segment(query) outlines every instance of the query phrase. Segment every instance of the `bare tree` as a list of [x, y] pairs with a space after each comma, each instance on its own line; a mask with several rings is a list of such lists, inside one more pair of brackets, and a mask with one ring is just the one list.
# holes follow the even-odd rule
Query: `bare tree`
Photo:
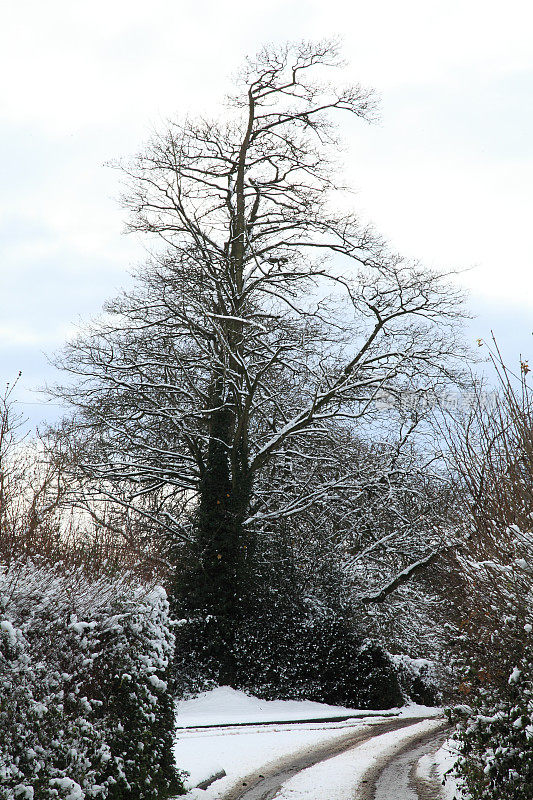
[[0, 561], [4, 564], [21, 557], [32, 557], [37, 553], [50, 552], [56, 547], [60, 532], [59, 510], [63, 493], [61, 471], [58, 463], [44, 457], [43, 448], [27, 434], [25, 419], [18, 409], [15, 398], [17, 386], [21, 376], [20, 372], [15, 381], [7, 383], [0, 397]]
[[451, 464], [457, 479], [456, 502], [458, 515], [464, 528], [461, 546], [455, 554], [455, 571], [459, 578], [456, 588], [457, 626], [461, 634], [460, 647], [462, 656], [468, 655], [477, 666], [462, 689], [471, 691], [480, 685], [497, 685], [501, 691], [507, 686], [509, 659], [518, 659], [523, 651], [529, 648], [528, 635], [532, 621], [533, 549], [533, 390], [528, 377], [530, 370], [527, 361], [521, 361], [516, 370], [505, 364], [495, 340], [491, 345], [485, 345], [497, 387], [488, 393], [484, 384], [479, 384], [472, 397], [472, 406], [464, 413], [448, 417], [446, 433]]
[[[153, 252], [147, 265], [138, 271], [136, 288], [107, 303], [105, 316], [68, 345], [61, 363], [77, 380], [58, 391], [77, 409], [76, 430], [87, 433], [82, 469], [98, 497], [132, 507], [176, 541], [196, 541], [203, 602], [214, 613], [231, 615], [242, 597], [255, 536], [278, 519], [291, 518], [307, 509], [360, 491], [361, 482], [344, 460], [334, 463], [340, 430], [346, 427], [379, 439], [383, 421], [393, 413], [381, 402], [408, 390], [414, 398], [450, 381], [460, 350], [454, 330], [461, 311], [459, 294], [439, 275], [390, 252], [380, 238], [349, 212], [338, 211], [347, 198], [343, 187], [334, 181], [338, 143], [332, 118], [338, 111], [370, 121], [376, 113], [372, 93], [358, 86], [341, 89], [323, 81], [324, 72], [341, 64], [336, 44], [329, 41], [263, 49], [255, 59], [246, 60], [223, 123], [206, 119], [173, 123], [130, 162], [121, 165], [128, 185], [125, 198], [130, 230], [148, 235]], [[308, 471], [309, 480], [285, 492], [294, 463]]]

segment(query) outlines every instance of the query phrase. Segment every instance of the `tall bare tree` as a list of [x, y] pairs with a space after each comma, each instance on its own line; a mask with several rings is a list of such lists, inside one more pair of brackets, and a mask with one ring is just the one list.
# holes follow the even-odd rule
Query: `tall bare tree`
[[[255, 535], [274, 519], [291, 517], [316, 502], [331, 502], [361, 488], [353, 469], [333, 462], [340, 429], [366, 429], [376, 438], [385, 414], [383, 397], [393, 398], [408, 390], [414, 398], [449, 381], [460, 349], [453, 330], [461, 313], [459, 298], [442, 277], [390, 252], [380, 238], [345, 208], [348, 195], [335, 179], [338, 145], [333, 117], [340, 112], [369, 121], [376, 115], [373, 94], [357, 85], [339, 89], [323, 80], [325, 72], [341, 65], [336, 44], [328, 41], [265, 48], [241, 69], [225, 120], [177, 121], [150, 141], [138, 157], [120, 165], [126, 177], [125, 205], [129, 212], [129, 229], [147, 235], [153, 254], [138, 274], [136, 288], [107, 303], [105, 316], [68, 345], [61, 363], [77, 380], [60, 391], [77, 409], [77, 428], [88, 432], [83, 468], [99, 495], [135, 509], [178, 541], [195, 541], [198, 555], [195, 575], [204, 582], [198, 606], [230, 617], [243, 596]], [[309, 478], [284, 497], [281, 491], [295, 462], [308, 464]]]

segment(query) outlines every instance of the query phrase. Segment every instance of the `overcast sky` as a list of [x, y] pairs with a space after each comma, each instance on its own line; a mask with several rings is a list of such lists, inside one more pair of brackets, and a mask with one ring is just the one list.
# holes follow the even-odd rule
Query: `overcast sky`
[[[488, 0], [365, 0], [309, 0], [257, 3], [241, 0], [126, 0], [0, 0], [0, 382], [10, 380], [20, 368], [23, 372], [21, 398], [30, 404], [43, 402], [29, 390], [53, 376], [44, 356], [58, 348], [78, 321], [97, 313], [103, 301], [128, 280], [128, 268], [143, 258], [141, 243], [123, 234], [117, 173], [103, 165], [110, 159], [135, 152], [154, 129], [170, 117], [199, 112], [217, 115], [231, 76], [246, 53], [253, 53], [265, 42], [342, 34], [349, 65], [343, 78], [375, 87], [381, 98], [381, 123], [369, 127], [355, 119], [344, 126], [346, 172], [358, 192], [353, 202], [399, 251], [433, 266], [472, 269], [461, 279], [472, 291], [471, 307], [480, 314], [471, 334], [485, 336], [492, 325], [510, 354], [533, 355], [533, 237], [533, 6], [529, 0], [509, 0], [505, 4]], [[26, 405], [33, 420], [54, 416], [53, 408]]]

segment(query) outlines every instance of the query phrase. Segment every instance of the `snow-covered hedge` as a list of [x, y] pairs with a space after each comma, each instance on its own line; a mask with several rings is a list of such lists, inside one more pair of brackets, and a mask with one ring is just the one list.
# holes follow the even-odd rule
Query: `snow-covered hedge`
[[156, 800], [181, 789], [172, 762], [173, 707], [164, 680], [175, 642], [168, 620], [168, 602], [163, 588], [149, 589], [106, 578], [90, 580], [80, 573], [29, 563], [0, 568], [0, 800], [82, 800], [96, 798], [115, 800]]
[[456, 772], [472, 800], [533, 800], [533, 658], [530, 652], [509, 668], [505, 689], [480, 691], [473, 707], [460, 705], [450, 714], [455, 721], [459, 720], [456, 735], [460, 756], [456, 766]]
[[434, 661], [423, 658], [412, 658], [405, 654], [388, 654], [396, 670], [400, 685], [406, 699], [424, 705], [433, 706], [438, 704], [441, 698], [441, 687], [443, 683], [442, 669]]
[[[388, 655], [378, 646], [367, 640], [362, 640], [346, 620], [332, 615], [322, 618], [294, 614], [291, 619], [279, 606], [272, 608], [269, 614], [263, 612], [241, 619], [233, 638], [234, 672], [232, 679], [233, 687], [267, 699], [303, 699], [367, 709], [390, 708], [404, 703], [396, 672]], [[178, 643], [177, 656], [174, 663], [177, 696], [210, 689], [218, 680], [216, 643], [221, 636], [218, 619], [197, 617], [184, 620], [177, 630]]]
[[[181, 599], [176, 601], [175, 616], [182, 619], [182, 624], [176, 627], [177, 645], [174, 663], [175, 691], [177, 696], [204, 691], [218, 684], [227, 684], [265, 699], [303, 699], [362, 708], [387, 708], [403, 704], [404, 700], [393, 663], [383, 649], [361, 632], [358, 619], [347, 599], [350, 591], [340, 562], [329, 549], [323, 552], [324, 542], [313, 544], [297, 528], [289, 530], [275, 529], [270, 535], [258, 538], [248, 592], [242, 594], [240, 615], [231, 619], [214, 615], [207, 604], [191, 608], [191, 593], [181, 592]], [[220, 674], [221, 652], [227, 654], [229, 649], [232, 659], [231, 668]]]

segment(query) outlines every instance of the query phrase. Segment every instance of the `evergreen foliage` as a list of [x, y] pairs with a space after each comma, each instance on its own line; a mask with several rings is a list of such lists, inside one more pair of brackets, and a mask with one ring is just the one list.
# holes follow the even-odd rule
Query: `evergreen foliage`
[[403, 653], [402, 655], [393, 655], [392, 659], [404, 696], [414, 702], [422, 705], [431, 706], [439, 705], [442, 701], [442, 689], [443, 677], [437, 664], [433, 661], [421, 658], [411, 658]]
[[[300, 543], [293, 530], [292, 538], [283, 535], [279, 535], [258, 542], [254, 570], [249, 570], [253, 589], [232, 628], [231, 650], [233, 673], [231, 686], [270, 699], [306, 699], [361, 708], [384, 708], [403, 705], [405, 699], [399, 685], [395, 667], [386, 653], [379, 647], [362, 638], [344, 596], [347, 586], [339, 561], [325, 551], [320, 557], [308, 540], [306, 549], [296, 552]], [[178, 643], [174, 668], [177, 694], [204, 690], [220, 682], [220, 656], [216, 645], [225, 633], [225, 618], [213, 615], [186, 615], [176, 630]]]
[[149, 590], [140, 586], [118, 587], [105, 578], [90, 582], [80, 573], [67, 576], [48, 565], [16, 564], [0, 571], [0, 678], [1, 692], [0, 715], [0, 799], [5, 800], [23, 799], [32, 800], [101, 798], [105, 800], [157, 800], [182, 790], [172, 759], [173, 705], [165, 679], [175, 640], [169, 626], [168, 602], [162, 589]]
[[452, 720], [458, 722], [456, 738], [461, 754], [455, 769], [472, 800], [531, 800], [533, 796], [533, 658], [528, 653], [509, 670], [507, 684], [504, 688], [480, 690], [472, 707], [459, 707], [450, 713]]
[[[308, 699], [331, 704], [367, 709], [376, 709], [402, 706], [405, 701], [394, 666], [388, 655], [378, 646], [361, 639], [347, 620], [332, 615], [317, 619], [289, 614], [288, 610], [273, 606], [269, 615], [265, 611], [241, 620], [234, 638], [234, 687], [268, 699]], [[216, 618], [198, 618], [185, 621], [178, 634], [180, 649], [174, 666], [178, 693], [195, 692], [209, 688], [218, 682], [218, 663], [211, 644], [219, 638]]]

